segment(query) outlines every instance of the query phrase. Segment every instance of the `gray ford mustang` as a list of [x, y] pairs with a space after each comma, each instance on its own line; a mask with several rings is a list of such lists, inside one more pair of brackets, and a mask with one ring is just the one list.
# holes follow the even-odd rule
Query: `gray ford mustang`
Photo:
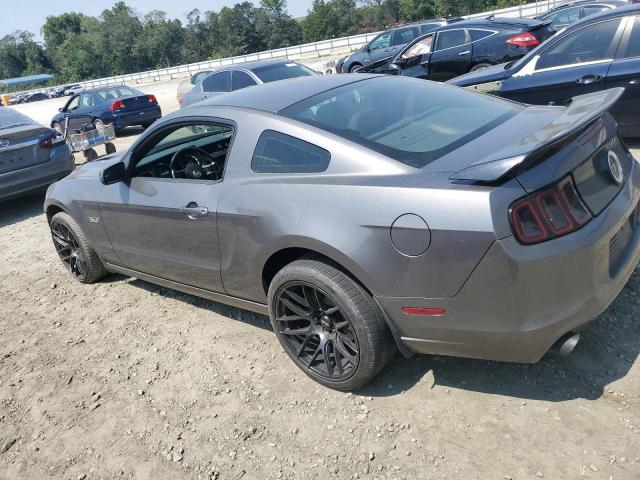
[[621, 88], [575, 97], [569, 106], [527, 106], [449, 86], [415, 79], [340, 75], [287, 80], [245, 89], [169, 114], [144, 133], [126, 153], [87, 163], [49, 189], [44, 205], [58, 255], [78, 281], [91, 284], [112, 271], [271, 316], [272, 327], [286, 352], [300, 368], [319, 383], [341, 390], [358, 389], [380, 371], [398, 349], [406, 355], [416, 352], [535, 363], [552, 347], [569, 352], [583, 327], [605, 309], [627, 282], [640, 256], [640, 167], [622, 142], [608, 108], [621, 96]]

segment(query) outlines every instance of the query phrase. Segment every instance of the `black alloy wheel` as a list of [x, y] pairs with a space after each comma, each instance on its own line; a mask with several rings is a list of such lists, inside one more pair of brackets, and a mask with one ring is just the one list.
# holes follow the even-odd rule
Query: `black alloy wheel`
[[350, 378], [357, 370], [360, 359], [360, 350], [356, 334], [350, 320], [342, 313], [334, 300], [322, 290], [306, 282], [293, 281], [282, 285], [275, 295], [275, 310], [274, 315], [277, 331], [287, 352], [303, 370], [307, 370], [313, 375], [332, 382], [341, 382]]
[[81, 249], [78, 241], [70, 229], [62, 223], [54, 220], [51, 224], [51, 231], [54, 245], [61, 260], [69, 272], [80, 281], [83, 282], [87, 279], [87, 261]]

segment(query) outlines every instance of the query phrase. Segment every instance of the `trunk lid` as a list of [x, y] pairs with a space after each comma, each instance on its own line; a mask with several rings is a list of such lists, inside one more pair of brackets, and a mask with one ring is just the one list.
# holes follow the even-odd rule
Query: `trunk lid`
[[148, 108], [150, 104], [149, 95], [138, 95], [140, 96], [125, 97], [121, 99], [124, 105], [124, 110], [134, 111]]
[[11, 128], [0, 128], [0, 174], [11, 172], [43, 163], [49, 160], [50, 148], [44, 148], [40, 145], [40, 141], [51, 135], [52, 130], [32, 123], [28, 125], [22, 125]]
[[574, 97], [568, 107], [560, 109], [552, 120], [524, 137], [501, 148], [497, 147], [493, 154], [481, 161], [462, 169], [450, 177], [454, 181], [469, 181], [489, 184], [502, 182], [509, 178], [516, 178], [527, 192], [532, 192], [554, 183], [570, 174], [573, 178], [578, 192], [594, 215], [600, 213], [618, 193], [629, 176], [634, 159], [619, 137], [616, 123], [607, 110], [620, 98], [625, 89], [617, 88]]

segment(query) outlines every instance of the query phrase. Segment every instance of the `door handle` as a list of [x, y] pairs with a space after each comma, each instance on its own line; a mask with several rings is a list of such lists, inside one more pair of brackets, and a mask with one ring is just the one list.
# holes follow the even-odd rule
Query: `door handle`
[[577, 83], [585, 85], [594, 83], [599, 81], [603, 79], [603, 76], [599, 75], [586, 75], [582, 77], [581, 77], [576, 80]]
[[195, 202], [191, 202], [185, 206], [179, 208], [179, 211], [186, 214], [190, 219], [196, 219], [200, 217], [204, 217], [208, 215], [209, 211], [207, 207], [203, 207], [199, 206]]
[[472, 52], [468, 50], [466, 51], [464, 51], [457, 54], [460, 56], [466, 55], [471, 53]]

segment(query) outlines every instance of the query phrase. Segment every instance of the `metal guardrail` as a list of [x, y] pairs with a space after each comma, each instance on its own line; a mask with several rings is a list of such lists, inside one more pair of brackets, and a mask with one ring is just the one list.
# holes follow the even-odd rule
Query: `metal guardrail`
[[[374, 38], [380, 31], [328, 40], [232, 57], [212, 60], [130, 74], [120, 75], [76, 83], [86, 88], [90, 88], [127, 83], [142, 83], [167, 79], [182, 78], [190, 76], [200, 70], [211, 69], [231, 64], [242, 63], [257, 60], [286, 58], [292, 60], [310, 60], [328, 56], [334, 56], [357, 49]], [[482, 18], [491, 15], [498, 17], [531, 17], [542, 13], [556, 5], [557, 0], [545, 0], [523, 5], [463, 16], [464, 19]], [[41, 89], [19, 92], [24, 94], [43, 90]]]

